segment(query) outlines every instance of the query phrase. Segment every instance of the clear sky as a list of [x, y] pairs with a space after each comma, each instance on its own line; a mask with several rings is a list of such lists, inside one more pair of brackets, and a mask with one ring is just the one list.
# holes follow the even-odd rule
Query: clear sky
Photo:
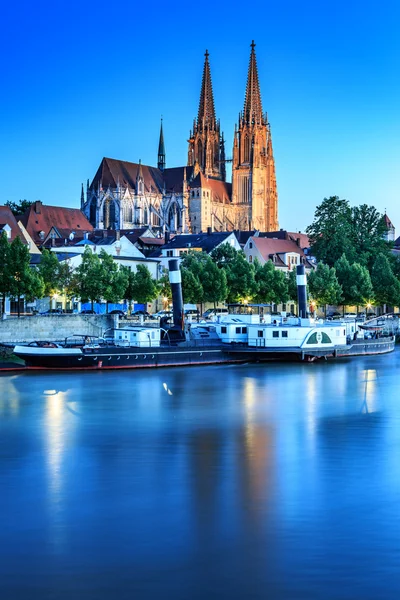
[[234, 126], [243, 104], [251, 40], [255, 40], [263, 105], [271, 123], [278, 182], [280, 227], [291, 230], [304, 229], [312, 220], [315, 208], [324, 196], [339, 195], [354, 204], [366, 203], [388, 213], [400, 235], [400, 38], [399, 34], [400, 4], [399, 0], [354, 0], [214, 2], [154, 2], [74, 0], [22, 0], [3, 7], [0, 42], [2, 58], [2, 92], [0, 96], [0, 202], [41, 199], [43, 203], [79, 207], [81, 182], [92, 179], [103, 156], [156, 165], [160, 118], [163, 114], [168, 167], [186, 164], [188, 132], [197, 112], [205, 48], [209, 50], [216, 111], [227, 141], [227, 156], [231, 156]]

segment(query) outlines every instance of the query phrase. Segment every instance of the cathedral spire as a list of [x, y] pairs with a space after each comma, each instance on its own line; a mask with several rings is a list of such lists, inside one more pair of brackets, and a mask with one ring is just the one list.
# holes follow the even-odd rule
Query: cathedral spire
[[158, 169], [162, 171], [166, 168], [166, 157], [164, 141], [163, 130], [163, 120], [161, 116], [160, 138], [159, 136], [158, 158]]
[[253, 40], [251, 46], [251, 51], [247, 82], [243, 116], [244, 122], [250, 125], [254, 123], [259, 124], [263, 124], [263, 117], [261, 97], [259, 85], [257, 66], [255, 51], [255, 44]]
[[212, 129], [216, 129], [216, 121], [212, 86], [210, 68], [208, 59], [209, 55], [208, 50], [205, 51], [205, 59], [202, 82], [199, 107], [197, 125], [201, 128]]

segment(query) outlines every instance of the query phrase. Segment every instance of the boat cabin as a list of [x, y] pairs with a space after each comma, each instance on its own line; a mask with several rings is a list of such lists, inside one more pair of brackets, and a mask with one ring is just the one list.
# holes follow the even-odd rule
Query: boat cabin
[[159, 328], [143, 327], [137, 326], [139, 327], [128, 327], [114, 330], [114, 342], [116, 346], [129, 347], [160, 347], [160, 339], [161, 331]]

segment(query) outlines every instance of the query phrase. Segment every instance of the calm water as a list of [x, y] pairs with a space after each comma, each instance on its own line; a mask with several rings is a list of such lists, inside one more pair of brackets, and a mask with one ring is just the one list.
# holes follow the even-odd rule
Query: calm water
[[224, 366], [130, 372], [0, 375], [0, 599], [169, 599], [238, 598], [261, 599], [396, 599], [400, 597], [400, 351], [390, 355], [316, 364]]

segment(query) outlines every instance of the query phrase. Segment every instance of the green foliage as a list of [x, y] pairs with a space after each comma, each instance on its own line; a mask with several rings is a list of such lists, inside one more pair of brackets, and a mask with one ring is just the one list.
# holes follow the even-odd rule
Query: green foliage
[[234, 260], [237, 254], [237, 250], [232, 246], [228, 243], [224, 243], [219, 246], [213, 250], [210, 256], [213, 261], [220, 267], [230, 265]]
[[159, 290], [157, 283], [152, 277], [148, 268], [144, 265], [138, 265], [135, 273], [131, 271], [127, 279], [127, 286], [124, 293], [124, 297], [131, 303], [135, 299], [137, 303], [144, 304], [149, 303], [157, 297]]
[[237, 252], [235, 257], [230, 265], [226, 269], [228, 288], [228, 295], [227, 300], [231, 303], [240, 302], [246, 299], [248, 301], [252, 300], [256, 295], [258, 291], [258, 287], [255, 278], [255, 269], [254, 265], [248, 263], [243, 252]]
[[28, 247], [24, 244], [18, 236], [12, 242], [10, 246], [10, 253], [9, 260], [11, 280], [11, 284], [9, 294], [18, 300], [18, 317], [19, 315], [20, 298], [23, 296], [29, 301], [35, 298], [42, 297], [44, 292], [44, 284], [43, 280], [38, 272], [30, 268], [30, 256]]
[[76, 296], [80, 297], [82, 301], [91, 301], [93, 308], [93, 302], [101, 300], [103, 289], [102, 266], [99, 256], [91, 251], [90, 247], [88, 245], [82, 255], [82, 262], [74, 272], [73, 281], [73, 289]]
[[101, 273], [102, 297], [107, 303], [107, 313], [108, 311], [108, 302], [117, 302], [123, 298], [128, 284], [128, 277], [125, 270], [120, 268], [120, 266], [114, 261], [113, 257], [102, 249], [99, 255], [101, 263]]
[[168, 274], [164, 274], [158, 281], [158, 289], [159, 293], [162, 297], [167, 299], [169, 302], [172, 298], [172, 293]]
[[352, 233], [352, 212], [347, 200], [341, 199], [337, 196], [332, 196], [323, 200], [323, 201], [316, 209], [313, 223], [305, 230], [309, 238], [313, 253], [319, 260], [332, 267], [344, 252], [348, 258], [353, 259], [354, 255]]
[[213, 302], [214, 306], [219, 302], [224, 302], [228, 295], [227, 277], [224, 269], [219, 269], [216, 263], [209, 257], [202, 274], [201, 284], [203, 289], [203, 298], [205, 302]]
[[60, 285], [59, 270], [60, 264], [56, 255], [56, 254], [44, 248], [41, 258], [41, 261], [38, 267], [38, 271], [42, 278], [44, 283], [44, 296], [51, 296], [55, 292], [60, 289]]
[[203, 294], [204, 296], [203, 288], [199, 280], [198, 276], [193, 273], [189, 268], [185, 267], [181, 267], [182, 288], [182, 292], [184, 303], [199, 303], [203, 302]]
[[10, 261], [11, 260], [10, 249], [10, 245], [8, 241], [6, 233], [2, 232], [0, 235], [0, 294], [3, 300], [3, 311], [4, 309], [6, 296], [8, 296], [10, 292], [12, 287], [13, 279]]
[[340, 303], [342, 294], [342, 288], [338, 281], [335, 268], [322, 263], [319, 263], [316, 270], [311, 272], [308, 277], [308, 287], [311, 298], [316, 301], [318, 305], [326, 306], [328, 304], [332, 304], [334, 305]]
[[263, 266], [257, 261], [255, 261], [255, 280], [257, 284], [257, 290], [256, 294], [253, 298], [256, 302], [263, 303], [273, 303], [277, 304], [286, 302], [289, 300], [288, 287], [288, 280], [285, 274], [276, 269], [271, 261], [269, 260]]
[[15, 217], [22, 216], [29, 208], [33, 203], [32, 201], [29, 201], [25, 199], [18, 202], [7, 201], [5, 205], [9, 207]]
[[291, 270], [293, 271], [290, 271], [287, 278], [288, 286], [288, 293], [289, 299], [295, 302], [297, 302], [297, 285], [296, 274], [296, 270]]
[[388, 258], [383, 254], [378, 254], [372, 268], [371, 276], [375, 297], [375, 303], [379, 305], [383, 305], [387, 304], [393, 306], [398, 306], [400, 303], [400, 284], [398, 279], [394, 275]]
[[352, 208], [351, 229], [351, 239], [357, 262], [371, 270], [376, 257], [380, 253], [388, 256], [390, 249], [390, 245], [384, 238], [386, 227], [383, 217], [374, 207], [365, 204], [358, 207]]
[[369, 302], [373, 297], [373, 289], [370, 276], [367, 268], [359, 263], [353, 263], [352, 265], [344, 254], [336, 263], [336, 271], [339, 282], [342, 288], [342, 301], [344, 305], [363, 305]]

